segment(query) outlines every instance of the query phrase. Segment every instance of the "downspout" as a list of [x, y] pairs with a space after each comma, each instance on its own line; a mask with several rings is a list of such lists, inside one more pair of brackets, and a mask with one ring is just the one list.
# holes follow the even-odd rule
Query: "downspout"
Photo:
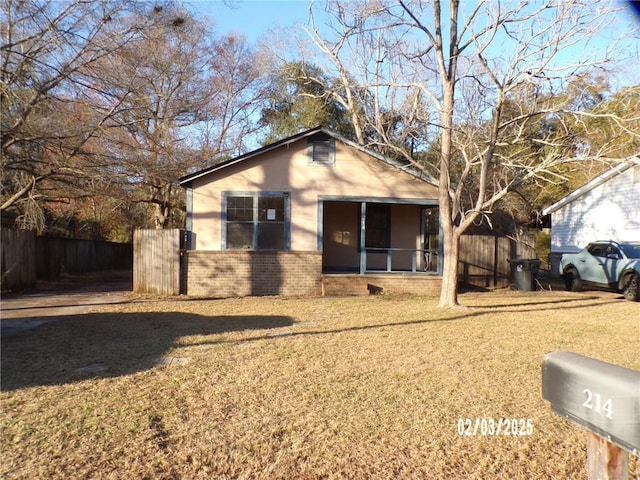
[[192, 243], [193, 227], [193, 188], [190, 186], [186, 188], [186, 247], [187, 250], [191, 250], [193, 247]]
[[360, 270], [360, 274], [364, 274], [366, 270], [366, 202], [361, 202], [360, 211]]

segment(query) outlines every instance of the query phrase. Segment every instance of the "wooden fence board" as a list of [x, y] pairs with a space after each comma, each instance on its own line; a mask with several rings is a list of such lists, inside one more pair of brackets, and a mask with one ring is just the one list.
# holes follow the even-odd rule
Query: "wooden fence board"
[[462, 235], [460, 244], [459, 275], [462, 284], [486, 288], [493, 287], [504, 287], [510, 285], [511, 275], [509, 259], [518, 258], [537, 258], [533, 247], [524, 242], [517, 242], [507, 237], [491, 235]]
[[104, 270], [127, 269], [132, 268], [132, 244], [41, 236], [37, 236], [32, 231], [2, 228], [2, 290], [21, 290], [35, 288], [37, 279], [52, 279], [65, 272], [74, 274]]
[[14, 290], [34, 288], [36, 284], [36, 264], [34, 260], [36, 257], [36, 240], [35, 233], [31, 231], [19, 230], [3, 228], [1, 234], [1, 288], [3, 291], [8, 290]]
[[48, 237], [36, 237], [37, 263], [37, 278], [55, 278], [63, 272], [75, 274], [95, 271], [117, 269], [128, 269], [132, 268], [133, 253], [131, 244], [75, 239]]
[[133, 288], [136, 293], [149, 293], [161, 295], [179, 295], [181, 291], [181, 250], [183, 243], [184, 232], [178, 229], [157, 230], [147, 229], [142, 229], [134, 231], [134, 257]]

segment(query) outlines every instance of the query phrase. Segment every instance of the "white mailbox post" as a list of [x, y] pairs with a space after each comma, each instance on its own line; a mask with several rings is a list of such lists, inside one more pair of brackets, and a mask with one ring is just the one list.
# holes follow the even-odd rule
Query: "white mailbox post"
[[558, 351], [546, 355], [542, 362], [542, 395], [545, 400], [549, 401], [554, 412], [589, 430], [587, 445], [587, 466], [589, 479], [608, 480], [626, 479], [628, 475], [628, 452], [636, 456], [640, 456], [640, 372], [614, 365], [570, 352]]

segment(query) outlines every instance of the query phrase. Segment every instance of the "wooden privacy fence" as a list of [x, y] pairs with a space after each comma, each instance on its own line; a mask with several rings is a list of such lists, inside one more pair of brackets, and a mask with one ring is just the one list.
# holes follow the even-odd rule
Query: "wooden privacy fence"
[[133, 255], [131, 243], [123, 243], [38, 236], [36, 240], [36, 246], [37, 278], [57, 278], [62, 272], [73, 273], [79, 273], [117, 269], [131, 269]]
[[163, 295], [179, 295], [181, 291], [181, 259], [184, 246], [184, 231], [177, 229], [158, 230], [154, 229], [142, 229], [134, 231], [134, 253], [133, 290], [137, 293], [149, 293]]
[[508, 260], [516, 258], [537, 258], [533, 247], [523, 242], [518, 242], [507, 237], [492, 235], [462, 235], [460, 244], [459, 277], [461, 284], [479, 287], [504, 287], [510, 284], [511, 268]]
[[36, 274], [37, 270], [36, 265], [36, 237], [34, 232], [22, 230], [3, 228], [1, 234], [1, 290], [6, 290], [27, 289], [35, 287], [37, 278]]
[[38, 236], [32, 231], [3, 228], [1, 236], [2, 244], [2, 290], [16, 290], [34, 288], [37, 279], [49, 279], [58, 277], [62, 272], [77, 273], [117, 269], [130, 269], [132, 265], [132, 244], [87, 240]]

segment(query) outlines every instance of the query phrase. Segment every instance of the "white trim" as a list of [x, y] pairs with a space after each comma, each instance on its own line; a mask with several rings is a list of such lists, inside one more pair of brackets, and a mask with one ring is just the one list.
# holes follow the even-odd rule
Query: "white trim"
[[579, 198], [599, 186], [632, 167], [640, 165], [640, 158], [636, 157], [633, 157], [615, 166], [571, 193], [552, 205], [542, 210], [542, 215], [547, 215], [553, 213], [568, 204]]

